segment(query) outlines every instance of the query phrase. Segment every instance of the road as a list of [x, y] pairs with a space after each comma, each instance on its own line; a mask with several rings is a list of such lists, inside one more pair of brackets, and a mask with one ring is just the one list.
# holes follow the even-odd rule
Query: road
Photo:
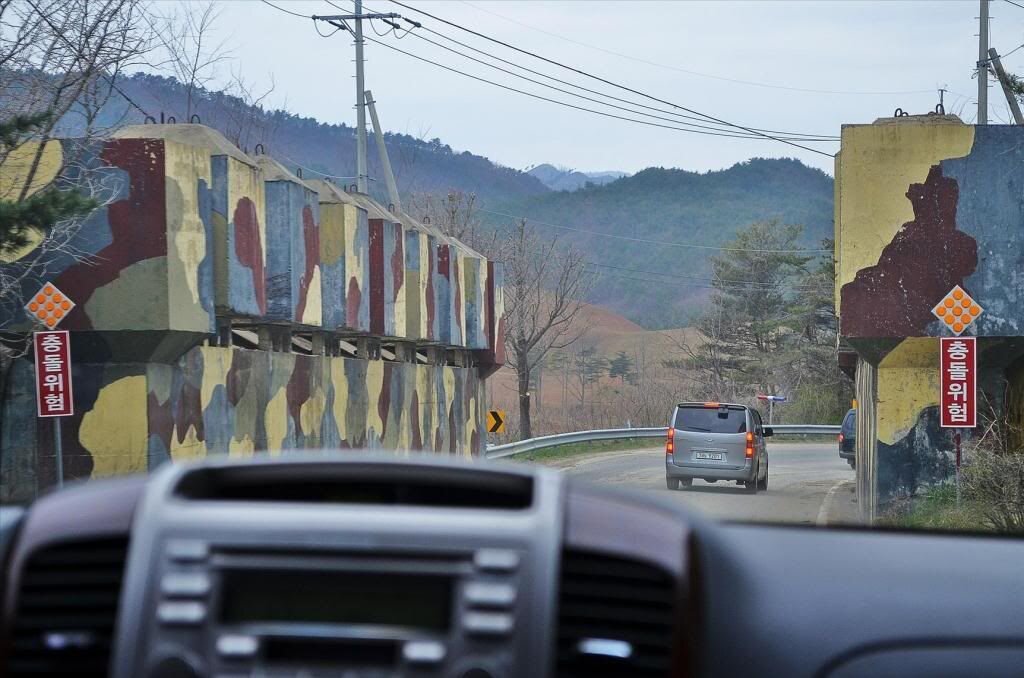
[[694, 481], [692, 489], [671, 491], [666, 488], [663, 447], [616, 452], [606, 452], [551, 461], [546, 465], [599, 484], [609, 484], [658, 492], [688, 505], [713, 518], [727, 520], [819, 524], [856, 523], [857, 517], [854, 490], [854, 471], [838, 456], [835, 443], [776, 443], [769, 441], [769, 491], [749, 496], [736, 483], [720, 481], [714, 484], [699, 480]]

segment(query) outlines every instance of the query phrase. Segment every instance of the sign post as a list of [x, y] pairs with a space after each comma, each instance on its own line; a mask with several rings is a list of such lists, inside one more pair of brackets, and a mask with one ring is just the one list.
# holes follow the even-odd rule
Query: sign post
[[977, 349], [975, 337], [961, 337], [962, 333], [982, 315], [983, 309], [961, 286], [957, 285], [932, 309], [933, 314], [956, 336], [940, 338], [940, 427], [952, 428], [955, 458], [957, 505], [960, 503], [960, 480], [962, 457], [962, 428], [975, 428], [977, 424]]
[[775, 402], [786, 402], [786, 397], [779, 395], [773, 395], [757, 394], [758, 399], [767, 401], [769, 404], [769, 420], [768, 424], [771, 425], [773, 421], [773, 411]]
[[52, 418], [55, 459], [56, 483], [58, 488], [62, 487], [64, 478], [63, 465], [62, 432], [60, 418], [74, 415], [70, 344], [69, 332], [54, 329], [66, 316], [75, 305], [52, 284], [47, 283], [36, 293], [25, 307], [30, 316], [49, 329], [33, 333], [36, 381], [37, 414], [41, 418]]

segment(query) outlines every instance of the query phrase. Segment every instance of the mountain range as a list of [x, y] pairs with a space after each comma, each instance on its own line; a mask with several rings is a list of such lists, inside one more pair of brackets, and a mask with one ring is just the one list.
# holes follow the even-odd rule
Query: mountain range
[[526, 173], [536, 177], [549, 188], [555, 191], [574, 191], [589, 184], [602, 185], [627, 176], [627, 172], [615, 171], [584, 172], [561, 167], [557, 167], [548, 163], [529, 168]]

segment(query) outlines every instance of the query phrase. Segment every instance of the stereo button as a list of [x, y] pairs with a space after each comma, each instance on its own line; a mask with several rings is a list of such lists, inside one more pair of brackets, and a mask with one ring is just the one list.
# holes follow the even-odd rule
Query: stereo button
[[205, 560], [209, 553], [209, 546], [204, 542], [195, 540], [181, 539], [169, 540], [166, 547], [166, 551], [171, 560], [182, 562], [195, 562]]
[[403, 657], [407, 663], [422, 664], [435, 664], [440, 662], [444, 659], [446, 652], [444, 645], [438, 642], [426, 641], [411, 641], [404, 644], [403, 649]]
[[507, 635], [513, 629], [513, 618], [510, 614], [498, 613], [469, 612], [464, 615], [463, 628], [469, 633], [481, 635]]
[[506, 608], [512, 606], [516, 597], [516, 589], [510, 584], [473, 582], [466, 585], [464, 591], [465, 600], [471, 605], [485, 607], [497, 607]]
[[231, 658], [245, 658], [254, 656], [258, 649], [258, 642], [255, 637], [246, 635], [224, 635], [218, 638], [216, 645], [217, 651], [222, 657]]
[[505, 572], [515, 570], [518, 566], [520, 561], [520, 557], [517, 551], [501, 549], [483, 549], [476, 552], [474, 558], [475, 565], [481, 570], [500, 571]]
[[161, 581], [161, 590], [164, 595], [172, 597], [204, 596], [210, 591], [210, 579], [205, 573], [172, 573], [164, 576]]
[[162, 623], [172, 625], [191, 625], [198, 624], [205, 620], [206, 614], [206, 606], [198, 602], [184, 601], [182, 602], [164, 602], [159, 604], [157, 608], [157, 617]]

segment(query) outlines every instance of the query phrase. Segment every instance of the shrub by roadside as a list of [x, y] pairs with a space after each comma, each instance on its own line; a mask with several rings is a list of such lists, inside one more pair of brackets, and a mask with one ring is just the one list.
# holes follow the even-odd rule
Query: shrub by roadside
[[970, 454], [970, 463], [962, 468], [961, 501], [957, 505], [955, 484], [951, 482], [934, 487], [921, 494], [894, 502], [880, 522], [882, 526], [931, 530], [988, 531], [1003, 533], [1024, 533], [1024, 450], [1001, 452], [979, 446]]

